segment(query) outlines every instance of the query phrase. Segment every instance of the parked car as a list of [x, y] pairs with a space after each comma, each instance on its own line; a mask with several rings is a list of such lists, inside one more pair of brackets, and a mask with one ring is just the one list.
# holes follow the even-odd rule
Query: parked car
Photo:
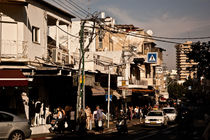
[[2, 111], [0, 111], [0, 139], [5, 139], [14, 140], [18, 139], [19, 140], [24, 140], [25, 138], [29, 138], [31, 135], [31, 131], [30, 126], [27, 119], [20, 117], [11, 113], [6, 112]]
[[167, 116], [168, 116], [170, 122], [174, 122], [175, 121], [177, 116], [177, 112], [175, 108], [173, 107], [164, 107], [163, 110], [166, 115]]
[[145, 126], [167, 126], [168, 121], [168, 117], [166, 116], [162, 110], [152, 110], [154, 111], [150, 111], [146, 116], [145, 121]]

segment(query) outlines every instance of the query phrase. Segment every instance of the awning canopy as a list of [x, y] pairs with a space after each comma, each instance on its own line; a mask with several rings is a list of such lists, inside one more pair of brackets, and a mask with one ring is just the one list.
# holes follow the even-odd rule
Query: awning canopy
[[0, 87], [5, 86], [27, 86], [28, 84], [28, 80], [23, 74], [20, 70], [0, 70]]
[[93, 86], [95, 87], [91, 88], [92, 94], [92, 96], [100, 96], [105, 95], [105, 91], [104, 88], [103, 88], [100, 86]]
[[132, 92], [154, 92], [154, 90], [148, 89], [132, 89]]

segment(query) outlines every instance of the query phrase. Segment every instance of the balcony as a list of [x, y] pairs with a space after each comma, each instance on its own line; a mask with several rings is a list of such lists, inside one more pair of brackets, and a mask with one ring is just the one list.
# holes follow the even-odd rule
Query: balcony
[[7, 40], [1, 40], [1, 58], [4, 59], [25, 59], [29, 56], [27, 56], [28, 43], [25, 41], [8, 40]]
[[69, 55], [68, 50], [67, 48], [61, 46], [58, 48], [56, 48], [56, 46], [48, 44], [47, 47], [48, 45], [48, 53], [47, 58], [49, 62], [51, 62], [55, 63], [59, 65], [65, 65], [74, 64], [74, 62], [73, 55]]
[[130, 77], [129, 82], [129, 83], [128, 87], [131, 88], [148, 88], [148, 81], [146, 80], [139, 80], [131, 79]]
[[94, 62], [95, 65], [94, 66], [95, 68], [94, 69], [99, 71], [103, 73], [107, 73], [108, 71], [108, 65], [112, 64], [113, 63], [113, 59], [108, 57], [103, 56], [95, 54], [93, 55], [93, 59], [95, 63]]

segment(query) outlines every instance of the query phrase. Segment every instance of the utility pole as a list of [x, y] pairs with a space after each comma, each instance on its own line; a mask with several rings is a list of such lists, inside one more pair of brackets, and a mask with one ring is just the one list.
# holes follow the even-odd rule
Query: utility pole
[[[78, 83], [77, 98], [76, 113], [76, 118], [78, 121], [79, 115], [79, 111], [81, 110], [82, 104], [82, 99], [84, 92], [83, 94], [84, 87], [83, 89], [84, 83], [84, 53], [85, 55], [84, 50], [84, 29], [85, 21], [82, 21], [80, 33], [80, 53], [79, 64], [78, 79]], [[82, 68], [81, 70], [81, 66], [82, 64]]]
[[107, 109], [108, 107], [108, 114], [107, 112], [108, 118], [107, 116], [108, 123], [107, 127], [109, 128], [110, 114], [110, 66], [108, 66], [108, 104]]
[[2, 54], [1, 49], [2, 51], [2, 19], [3, 13], [0, 13], [0, 63], [1, 63], [1, 59], [2, 55], [1, 54]]

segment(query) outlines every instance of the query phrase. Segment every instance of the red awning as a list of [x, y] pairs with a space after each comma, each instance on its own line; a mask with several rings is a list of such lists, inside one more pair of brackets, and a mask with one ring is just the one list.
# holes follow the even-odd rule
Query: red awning
[[27, 86], [28, 84], [28, 80], [23, 74], [20, 70], [0, 70], [0, 86]]

